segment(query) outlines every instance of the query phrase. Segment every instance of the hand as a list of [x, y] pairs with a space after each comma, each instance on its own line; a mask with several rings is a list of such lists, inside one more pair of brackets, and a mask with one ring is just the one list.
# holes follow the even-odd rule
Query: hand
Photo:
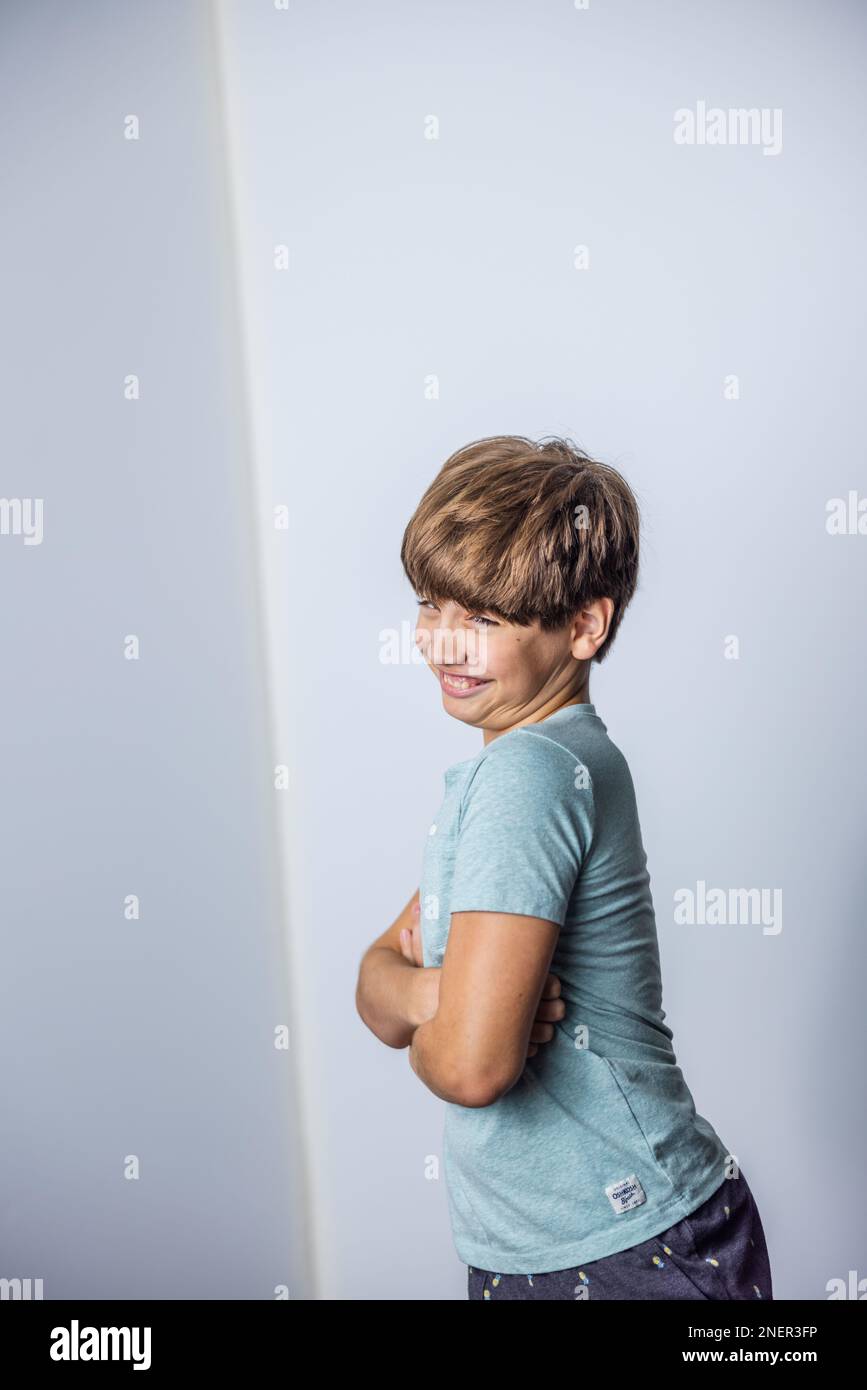
[[420, 902], [417, 894], [412, 906], [412, 927], [401, 929], [400, 936], [401, 952], [408, 961], [416, 966], [423, 967], [424, 963], [420, 917]]
[[437, 1012], [439, 1003], [439, 984], [441, 976], [441, 967], [424, 967], [419, 900], [417, 894], [411, 909], [412, 927], [400, 930], [400, 946], [403, 957], [418, 969], [418, 975], [413, 977], [412, 1008], [415, 1025], [419, 1026], [433, 1018]]
[[559, 977], [550, 972], [546, 979], [539, 1005], [531, 1031], [527, 1054], [528, 1057], [534, 1056], [538, 1050], [538, 1044], [552, 1040], [555, 1031], [553, 1025], [554, 1021], [561, 1019], [565, 1014], [566, 1010], [565, 1002], [560, 996], [561, 985]]

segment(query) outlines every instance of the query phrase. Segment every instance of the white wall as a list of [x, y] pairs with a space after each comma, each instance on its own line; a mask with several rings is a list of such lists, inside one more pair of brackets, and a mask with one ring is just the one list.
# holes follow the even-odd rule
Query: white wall
[[[212, 15], [206, 4], [107, 0], [72, 5], [38, 2], [4, 6], [0, 18], [0, 129], [3, 133], [3, 493], [8, 498], [43, 498], [43, 543], [0, 534], [3, 682], [2, 909], [0, 1277], [43, 1279], [44, 1298], [265, 1298], [280, 1284], [300, 1298], [311, 1288], [292, 1055], [274, 1048], [274, 1028], [292, 1020], [274, 812], [273, 755], [260, 608], [258, 514], [252, 490]], [[140, 399], [124, 399], [125, 377], [140, 377]], [[123, 657], [128, 634], [140, 639], [140, 660]], [[138, 141], [123, 138], [130, 113], [141, 122]], [[140, 898], [139, 920], [123, 915], [129, 893]], [[139, 1160], [138, 1180], [127, 1179], [127, 1155]]]
[[[863, 681], [864, 537], [827, 534], [825, 501], [864, 484], [861, 412], [864, 302], [862, 141], [864, 9], [851, 3], [593, 4], [587, 9], [517, 0], [253, 5], [227, 0], [221, 7], [241, 239], [240, 260], [265, 498], [290, 506], [290, 531], [266, 544], [281, 747], [294, 748], [293, 924], [304, 945], [306, 1123], [317, 1186], [312, 1201], [325, 1297], [465, 1298], [465, 1274], [450, 1245], [443, 1183], [425, 1180], [426, 1156], [440, 1154], [442, 1106], [412, 1075], [405, 1054], [382, 1048], [354, 1015], [353, 991], [360, 952], [394, 918], [418, 882], [423, 842], [447, 764], [476, 750], [480, 739], [448, 721], [427, 671], [380, 663], [381, 632], [415, 616], [398, 557], [401, 532], [421, 492], [451, 450], [480, 435], [566, 433], [627, 473], [645, 509], [641, 589], [591, 693], [636, 778], [660, 927], [668, 1021], [697, 1105], [739, 1157], [763, 1212], [779, 1297], [824, 1298], [827, 1280], [865, 1267], [865, 1232], [838, 1193], [859, 1188], [865, 1110], [854, 1108], [843, 1059], [863, 1056], [861, 889], [864, 739], [852, 716]], [[784, 929], [678, 927], [672, 914], [676, 888], [707, 884], [783, 888]], [[782, 149], [675, 145], [673, 112], [697, 104], [783, 109]], [[274, 269], [273, 248], [288, 245], [289, 270]], [[740, 637], [740, 660], [724, 659], [727, 635]], [[589, 247], [589, 270], [573, 268], [577, 245]], [[740, 399], [724, 398], [727, 375], [739, 376]], [[429, 115], [440, 119], [439, 140], [424, 138]], [[439, 377], [439, 399], [424, 397], [429, 373]]]
[[[865, 487], [862, 445], [864, 10], [854, 3], [592, 4], [587, 10], [526, 0], [296, 4], [33, 0], [0, 11], [0, 127], [7, 196], [2, 230], [4, 497], [44, 499], [43, 543], [0, 533], [4, 670], [1, 877], [3, 888], [0, 1277], [43, 1278], [46, 1297], [272, 1298], [465, 1299], [467, 1279], [451, 1245], [443, 1183], [425, 1176], [441, 1149], [442, 1105], [354, 1013], [358, 960], [417, 887], [424, 839], [448, 764], [477, 750], [480, 738], [445, 718], [430, 674], [412, 662], [383, 663], [383, 635], [415, 617], [399, 561], [400, 534], [423, 489], [454, 447], [491, 432], [565, 433], [627, 473], [645, 510], [641, 588], [591, 694], [635, 774], [660, 928], [668, 1023], [698, 1106], [741, 1160], [765, 1220], [778, 1298], [825, 1298], [827, 1280], [865, 1269], [865, 1225], [838, 1196], [858, 1189], [865, 1133], [851, 1059], [864, 1056], [862, 890], [865, 745], [855, 713], [864, 678], [865, 537], [827, 534], [826, 501]], [[783, 888], [783, 931], [677, 926], [673, 893], [696, 883]], [[675, 145], [672, 113], [698, 103], [783, 109], [783, 150]], [[286, 1021], [292, 1048], [274, 1049], [274, 1027]], [[140, 400], [123, 399], [127, 374], [140, 376]], [[123, 659], [127, 635], [141, 639], [140, 660]], [[141, 897], [140, 920], [123, 917], [129, 893]], [[740, 660], [724, 660], [727, 635], [740, 638]], [[128, 114], [142, 123], [138, 141], [123, 139]]]

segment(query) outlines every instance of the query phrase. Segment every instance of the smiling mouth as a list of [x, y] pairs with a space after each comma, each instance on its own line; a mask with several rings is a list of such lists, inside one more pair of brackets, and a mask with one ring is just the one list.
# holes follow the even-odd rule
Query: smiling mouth
[[477, 689], [490, 683], [489, 679], [453, 675], [444, 671], [440, 671], [440, 679], [445, 689], [464, 692]]

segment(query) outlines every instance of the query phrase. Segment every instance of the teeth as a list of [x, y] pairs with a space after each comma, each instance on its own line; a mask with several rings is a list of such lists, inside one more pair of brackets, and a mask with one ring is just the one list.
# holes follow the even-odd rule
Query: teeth
[[457, 688], [464, 689], [469, 688], [480, 683], [478, 680], [470, 680], [466, 678], [458, 678], [444, 673], [444, 678], [447, 684], [453, 685]]

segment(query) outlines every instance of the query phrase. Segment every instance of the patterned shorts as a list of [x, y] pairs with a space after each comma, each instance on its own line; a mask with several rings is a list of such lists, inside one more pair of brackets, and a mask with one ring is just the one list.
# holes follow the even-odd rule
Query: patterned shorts
[[621, 1252], [567, 1269], [535, 1274], [503, 1274], [468, 1266], [468, 1299], [623, 1300], [773, 1300], [770, 1262], [759, 1211], [742, 1171], [737, 1178], [724, 1179], [718, 1190], [693, 1213], [665, 1231]]

